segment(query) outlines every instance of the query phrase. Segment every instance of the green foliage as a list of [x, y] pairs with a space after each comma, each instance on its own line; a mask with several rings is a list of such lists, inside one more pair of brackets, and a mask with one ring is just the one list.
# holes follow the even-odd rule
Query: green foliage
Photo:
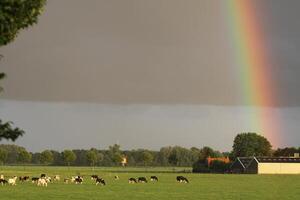
[[44, 151], [40, 154], [39, 161], [40, 159], [40, 163], [45, 164], [51, 164], [53, 161], [53, 155], [51, 151], [50, 150], [46, 150]]
[[151, 164], [154, 158], [152, 154], [148, 151], [146, 150], [147, 151], [143, 151], [142, 155], [142, 159], [145, 166], [147, 166]]
[[64, 150], [63, 153], [63, 159], [65, 163], [69, 166], [70, 166], [70, 164], [76, 160], [76, 156], [74, 152], [70, 150]]
[[269, 141], [264, 137], [255, 133], [241, 133], [236, 136], [234, 140], [233, 150], [232, 153], [234, 157], [240, 157], [259, 156], [267, 156], [271, 155], [271, 147], [272, 147]]
[[45, 4], [46, 4], [46, 0], [1, 0], [0, 3], [0, 46], [5, 45], [13, 41], [21, 30], [27, 28], [32, 25], [37, 23], [38, 17], [41, 13]]
[[294, 156], [295, 153], [300, 153], [300, 149], [298, 149], [294, 147], [288, 147], [286, 148], [279, 148], [275, 151], [274, 151], [273, 155], [277, 157], [289, 157]]
[[93, 149], [89, 150], [86, 154], [87, 160], [91, 166], [95, 166], [95, 165], [98, 161], [98, 154], [97, 150]]
[[19, 136], [22, 136], [25, 132], [22, 130], [18, 128], [13, 128], [12, 125], [14, 123], [10, 122], [5, 122], [4, 124], [0, 118], [0, 142], [3, 138], [4, 139], [15, 141]]
[[120, 163], [122, 160], [122, 154], [120, 150], [120, 145], [114, 144], [113, 146], [109, 146], [109, 155], [111, 159], [115, 166], [116, 165], [120, 165]]
[[2, 164], [2, 165], [6, 162], [8, 154], [8, 152], [4, 149], [0, 149], [0, 164]]
[[24, 149], [21, 149], [18, 153], [17, 161], [20, 163], [25, 164], [25, 163], [29, 163], [31, 161], [32, 155]]

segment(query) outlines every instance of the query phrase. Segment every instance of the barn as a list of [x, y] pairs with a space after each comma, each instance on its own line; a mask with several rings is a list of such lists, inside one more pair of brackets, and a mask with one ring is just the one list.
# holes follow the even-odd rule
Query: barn
[[231, 166], [231, 171], [234, 173], [260, 174], [300, 174], [300, 158], [298, 157], [285, 157], [287, 158], [281, 157], [248, 157], [246, 158], [237, 158]]

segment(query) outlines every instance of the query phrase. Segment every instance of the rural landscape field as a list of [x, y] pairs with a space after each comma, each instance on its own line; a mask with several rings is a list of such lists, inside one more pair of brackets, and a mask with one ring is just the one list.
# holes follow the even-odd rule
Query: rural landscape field
[[[185, 200], [206, 199], [210, 200], [221, 199], [241, 199], [245, 200], [260, 199], [282, 199], [297, 199], [300, 195], [300, 176], [276, 175], [248, 175], [216, 174], [202, 174], [180, 173], [184, 168], [130, 168], [126, 169], [122, 168], [96, 168], [93, 170], [88, 167], [72, 167], [69, 169], [66, 167], [24, 167], [8, 167], [4, 167], [1, 173], [12, 176], [14, 175], [21, 176], [27, 175], [30, 176], [39, 176], [41, 172], [46, 173], [50, 176], [58, 174], [62, 177], [69, 177], [79, 174], [84, 177], [84, 181], [82, 185], [72, 183], [64, 184], [62, 180], [48, 184], [48, 187], [40, 187], [30, 182], [19, 183], [15, 186], [4, 186], [0, 187], [1, 200], [10, 200], [41, 199], [45, 200], [56, 199], [84, 200], [103, 199], [117, 199], [128, 200], [149, 199], [158, 200], [171, 199], [175, 200], [180, 199]], [[129, 178], [143, 176], [148, 178], [152, 175], [156, 175], [159, 179], [159, 182], [154, 182], [131, 184], [127, 183]], [[93, 174], [97, 174], [105, 179], [108, 184], [105, 186], [96, 186], [94, 181], [89, 178]], [[190, 183], [186, 184], [176, 182], [176, 176], [183, 175], [189, 179]], [[120, 180], [114, 180], [115, 175], [119, 176]]]
[[300, 0], [70, 0], [0, 0], [0, 200], [203, 200], [300, 200], [300, 55]]

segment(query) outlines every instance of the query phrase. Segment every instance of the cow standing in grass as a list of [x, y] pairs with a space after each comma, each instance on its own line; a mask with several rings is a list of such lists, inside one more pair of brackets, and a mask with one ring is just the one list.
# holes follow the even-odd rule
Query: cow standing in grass
[[37, 186], [40, 186], [47, 187], [47, 180], [44, 178], [39, 178], [37, 182]]
[[139, 177], [138, 180], [139, 183], [147, 183], [147, 179], [144, 177]]
[[128, 184], [132, 184], [137, 183], [136, 179], [134, 178], [129, 178], [128, 182], [130, 183]]
[[150, 181], [154, 181], [158, 182], [158, 177], [156, 176], [151, 176], [150, 179]]
[[13, 178], [9, 178], [8, 180], [8, 184], [13, 186], [17, 185], [16, 184], [17, 177], [15, 175]]
[[101, 178], [97, 178], [96, 181], [96, 185], [98, 185], [99, 184], [104, 186], [105, 184], [106, 186], [105, 180]]
[[184, 183], [189, 183], [188, 179], [185, 177], [181, 176], [177, 176], [176, 178], [177, 182]]

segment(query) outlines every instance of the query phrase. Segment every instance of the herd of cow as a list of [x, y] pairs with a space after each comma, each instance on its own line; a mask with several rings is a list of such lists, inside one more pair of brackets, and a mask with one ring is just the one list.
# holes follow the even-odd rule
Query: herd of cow
[[[58, 175], [53, 176], [53, 179], [45, 174], [41, 174], [41, 176], [39, 177], [33, 177], [31, 178], [31, 182], [36, 184], [38, 186], [43, 186], [47, 187], [48, 183], [52, 182], [53, 181], [60, 181], [60, 176]], [[0, 184], [3, 185], [7, 184], [12, 186], [16, 185], [17, 181], [17, 176], [15, 176], [6, 180], [4, 177], [4, 175], [0, 175]], [[73, 176], [70, 178], [64, 178], [64, 183], [66, 184], [70, 183], [81, 184], [83, 183], [83, 176]], [[138, 177], [137, 179], [135, 178], [130, 178], [128, 179], [128, 183], [132, 184], [137, 183], [146, 183], [148, 182], [146, 177]], [[96, 186], [97, 185], [106, 185], [106, 184], [105, 180], [97, 175], [91, 175], [91, 180], [95, 181]], [[175, 181], [182, 183], [189, 183], [188, 179], [186, 177], [182, 176], [177, 176]], [[30, 181], [30, 177], [28, 176], [20, 176], [18, 181], [23, 182]], [[158, 182], [158, 177], [156, 176], [150, 176], [150, 181], [154, 182]], [[119, 176], [115, 176], [114, 178], [115, 180], [119, 180]]]

